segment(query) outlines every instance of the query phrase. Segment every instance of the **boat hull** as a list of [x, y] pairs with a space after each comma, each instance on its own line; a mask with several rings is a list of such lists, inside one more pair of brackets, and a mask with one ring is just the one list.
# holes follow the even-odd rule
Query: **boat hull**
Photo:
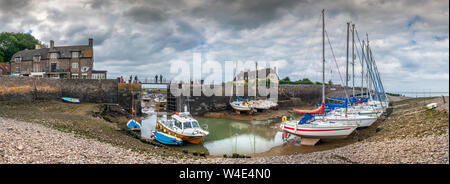
[[161, 129], [161, 131], [165, 133], [170, 135], [175, 136], [182, 139], [182, 140], [190, 143], [197, 144], [201, 142], [203, 140], [204, 136], [191, 136], [180, 134], [176, 132], [173, 131], [167, 127], [166, 126], [166, 125], [157, 121], [157, 125], [156, 126]]
[[234, 110], [241, 111], [251, 111], [252, 109], [252, 108], [244, 106], [240, 106], [232, 104], [231, 105]]
[[[371, 126], [371, 125], [378, 119], [374, 117], [362, 118], [350, 118], [338, 117], [340, 118], [327, 117], [326, 119], [330, 121], [341, 122], [351, 123], [354, 124], [358, 125], [358, 128], [362, 128]], [[324, 119], [319, 117], [318, 117], [317, 119]]]
[[356, 126], [350, 126], [328, 127], [309, 127], [290, 125], [282, 125], [281, 129], [286, 132], [292, 134], [302, 137], [307, 138], [331, 139], [342, 139], [348, 137], [356, 128]]
[[181, 139], [174, 136], [173, 136], [163, 133], [155, 131], [152, 132], [152, 137], [154, 137], [154, 139], [161, 143], [169, 145], [180, 145], [182, 144], [182, 140]]
[[78, 98], [72, 98], [64, 97], [60, 99], [64, 102], [71, 103], [75, 103], [76, 104], [80, 103], [80, 102]]

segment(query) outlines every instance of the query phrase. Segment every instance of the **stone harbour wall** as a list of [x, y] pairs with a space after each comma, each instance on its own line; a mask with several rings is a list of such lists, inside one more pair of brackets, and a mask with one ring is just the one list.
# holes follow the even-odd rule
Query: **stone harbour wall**
[[[300, 84], [298, 85], [280, 85], [278, 88], [278, 102], [281, 107], [287, 107], [307, 105], [312, 105], [319, 104], [322, 97], [322, 86], [314, 84], [308, 85]], [[207, 96], [203, 94], [203, 92], [201, 96], [192, 96], [193, 93], [191, 88], [191, 96], [189, 97], [182, 96], [176, 97], [176, 111], [183, 111], [186, 104], [190, 112], [195, 115], [203, 114], [204, 113], [214, 111], [230, 110], [229, 102], [235, 99], [236, 94], [232, 97], [223, 95], [221, 96]], [[326, 95], [333, 95], [338, 94], [337, 97], [343, 97], [339, 91], [343, 91], [342, 87], [338, 85], [334, 85], [330, 86], [326, 86]], [[254, 97], [249, 97], [247, 88], [244, 88], [244, 96], [241, 97], [248, 99], [248, 98], [252, 99]], [[226, 87], [222, 86], [222, 94], [225, 94], [225, 88]], [[232, 93], [235, 94], [235, 89]]]
[[120, 105], [130, 112], [131, 112], [132, 95], [135, 95], [135, 108], [140, 115], [141, 104], [139, 103], [140, 99], [140, 84], [119, 84], [117, 80], [111, 79], [100, 80], [90, 79], [63, 79], [41, 78], [28, 77], [8, 76], [0, 76], [0, 101], [19, 100], [33, 101], [34, 100], [42, 100], [59, 99], [62, 97], [68, 97], [79, 98], [81, 102], [104, 103], [115, 103]]

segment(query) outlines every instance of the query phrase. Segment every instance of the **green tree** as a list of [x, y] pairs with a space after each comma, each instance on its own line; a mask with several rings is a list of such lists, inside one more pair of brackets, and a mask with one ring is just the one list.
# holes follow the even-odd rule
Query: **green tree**
[[40, 41], [30, 34], [23, 33], [3, 32], [1, 33], [0, 34], [0, 62], [9, 62], [14, 54], [19, 51], [27, 49], [34, 49], [36, 44], [40, 44], [41, 48], [45, 48], [47, 46], [43, 44]]
[[288, 76], [282, 79], [284, 81], [290, 82], [290, 78]]

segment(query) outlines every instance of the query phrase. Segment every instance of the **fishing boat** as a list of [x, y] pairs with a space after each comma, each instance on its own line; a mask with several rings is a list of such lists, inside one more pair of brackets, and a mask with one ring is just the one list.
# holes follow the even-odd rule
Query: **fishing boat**
[[166, 105], [167, 104], [167, 100], [162, 96], [157, 96], [154, 98], [154, 102], [159, 105]]
[[79, 99], [77, 98], [63, 97], [61, 98], [63, 102], [72, 103], [80, 103]]
[[141, 125], [141, 124], [133, 119], [130, 119], [127, 124], [127, 127], [131, 129], [132, 130], [140, 130], [142, 126]]
[[172, 145], [182, 145], [183, 140], [182, 139], [175, 136], [174, 136], [164, 133], [156, 131], [153, 131], [151, 137], [152, 138], [153, 138], [159, 142], [163, 144]]
[[189, 112], [178, 112], [170, 117], [172, 118], [168, 120], [158, 119], [156, 125], [156, 129], [161, 132], [180, 138], [184, 141], [191, 143], [196, 144], [200, 143], [203, 138], [209, 135], [209, 132], [200, 128], [198, 121], [191, 116]]

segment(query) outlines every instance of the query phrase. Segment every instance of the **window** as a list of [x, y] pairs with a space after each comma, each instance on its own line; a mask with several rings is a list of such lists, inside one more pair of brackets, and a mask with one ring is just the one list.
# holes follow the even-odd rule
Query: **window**
[[195, 128], [199, 128], [199, 126], [198, 122], [194, 121], [192, 123], [192, 127]]
[[72, 74], [72, 79], [78, 79], [78, 74]]
[[40, 72], [39, 69], [39, 65], [35, 65], [34, 72]]
[[181, 129], [182, 128], [181, 121], [180, 123], [177, 119], [175, 122], [175, 126]]
[[191, 123], [192, 122], [185, 122], [183, 123], [184, 129], [191, 128], [192, 128]]
[[79, 56], [79, 52], [72, 52], [72, 58], [78, 58]]
[[16, 67], [16, 73], [19, 73], [20, 71], [20, 67]]
[[78, 63], [72, 63], [72, 68], [76, 68], [77, 70], [78, 66]]
[[50, 58], [57, 58], [58, 57], [58, 53], [51, 53], [50, 56]]
[[35, 57], [35, 62], [40, 62], [40, 56], [35, 56], [34, 59]]
[[20, 57], [16, 57], [15, 60], [16, 63], [19, 63], [21, 59]]

